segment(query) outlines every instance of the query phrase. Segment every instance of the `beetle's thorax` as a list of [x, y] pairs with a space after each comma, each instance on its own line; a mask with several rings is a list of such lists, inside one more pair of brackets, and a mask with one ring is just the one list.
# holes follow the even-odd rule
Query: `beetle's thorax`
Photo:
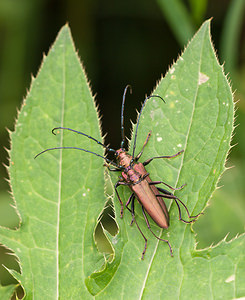
[[116, 153], [118, 164], [126, 169], [131, 165], [132, 161], [132, 156], [128, 154], [125, 150], [126, 149], [121, 148], [120, 149], [116, 151]]
[[135, 164], [135, 163], [132, 156], [127, 153], [123, 148], [122, 148], [116, 151], [118, 165], [119, 165], [124, 168], [123, 169], [122, 174], [122, 178], [127, 182], [133, 184], [131, 185], [135, 185], [141, 182], [143, 178], [142, 175], [143, 174], [144, 176], [144, 173], [140, 173], [143, 171], [141, 169], [140, 172], [137, 170], [139, 165], [142, 165], [140, 164]]

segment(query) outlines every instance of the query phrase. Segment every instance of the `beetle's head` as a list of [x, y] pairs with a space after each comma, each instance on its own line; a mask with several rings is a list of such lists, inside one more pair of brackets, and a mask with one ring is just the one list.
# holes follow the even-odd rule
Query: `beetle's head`
[[116, 150], [115, 154], [118, 165], [124, 168], [126, 168], [130, 165], [131, 157], [126, 151], [124, 148], [119, 148], [121, 149]]

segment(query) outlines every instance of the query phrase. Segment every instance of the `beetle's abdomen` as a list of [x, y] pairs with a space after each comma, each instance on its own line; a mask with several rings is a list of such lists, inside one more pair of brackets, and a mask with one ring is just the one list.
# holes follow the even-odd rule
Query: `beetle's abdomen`
[[149, 176], [142, 163], [136, 163], [131, 168], [130, 164], [123, 173], [122, 171], [122, 176], [126, 182], [130, 183], [129, 186], [130, 188], [149, 215], [159, 227], [164, 228], [168, 228], [169, 224], [169, 216], [167, 208], [164, 201], [161, 197], [157, 197], [160, 193], [154, 185], [148, 185], [151, 181]]

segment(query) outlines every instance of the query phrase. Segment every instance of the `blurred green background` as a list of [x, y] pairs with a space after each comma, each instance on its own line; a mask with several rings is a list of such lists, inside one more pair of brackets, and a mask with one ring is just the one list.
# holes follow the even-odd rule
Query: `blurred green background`
[[[8, 165], [7, 153], [3, 148], [10, 148], [7, 128], [13, 131], [15, 118], [30, 85], [32, 73], [35, 77], [43, 57], [43, 53], [47, 53], [61, 27], [68, 21], [75, 43], [91, 84], [102, 118], [103, 134], [108, 133], [105, 139], [114, 149], [120, 146], [120, 108], [123, 89], [129, 83], [133, 88], [133, 95], [129, 97], [126, 107], [126, 135], [130, 133], [130, 119], [136, 121], [136, 108], [138, 109], [146, 94], [150, 94], [156, 83], [182, 51], [184, 47], [205, 19], [212, 17], [212, 37], [220, 63], [225, 63], [224, 68], [235, 92], [236, 109], [236, 127], [232, 144], [236, 146], [232, 149], [227, 162], [227, 167], [233, 167], [226, 172], [219, 183], [222, 187], [215, 192], [205, 213], [193, 227], [197, 233], [198, 247], [202, 248], [216, 243], [229, 233], [228, 240], [244, 231], [245, 213], [245, 83], [245, 0], [153, 0], [126, 0], [122, 1], [74, 0], [0, 0], [0, 162], [0, 225], [12, 228], [18, 227], [19, 220], [16, 213], [9, 204], [13, 203], [9, 194], [9, 186], [5, 179], [8, 175], [3, 164]], [[9, 260], [13, 259], [6, 255], [6, 249], [0, 247], [0, 265], [18, 268], [17, 263]], [[11, 278], [4, 269], [0, 267], [0, 282], [5, 285], [11, 282]], [[81, 129], [78, 124], [76, 129]]]

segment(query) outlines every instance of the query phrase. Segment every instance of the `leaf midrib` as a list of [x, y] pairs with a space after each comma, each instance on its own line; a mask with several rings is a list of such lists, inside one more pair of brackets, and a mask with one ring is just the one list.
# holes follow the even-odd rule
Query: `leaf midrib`
[[[56, 248], [56, 269], [57, 267], [56, 274], [56, 283], [57, 281], [56, 290], [56, 298], [59, 299], [59, 245], [60, 225], [60, 208], [61, 200], [62, 180], [62, 170], [63, 152], [64, 151], [60, 150], [59, 169], [59, 174], [58, 193], [57, 214], [57, 227]], [[63, 127], [64, 125], [64, 109], [65, 105], [66, 81], [66, 75], [65, 77], [66, 71], [65, 57], [66, 51], [66, 46], [65, 48], [66, 43], [64, 41], [63, 48], [63, 75], [62, 73], [63, 78], [62, 82], [63, 82], [62, 98], [61, 115], [61, 125], [59, 126]], [[60, 138], [60, 146], [64, 145], [63, 144], [63, 131], [61, 131]]]

